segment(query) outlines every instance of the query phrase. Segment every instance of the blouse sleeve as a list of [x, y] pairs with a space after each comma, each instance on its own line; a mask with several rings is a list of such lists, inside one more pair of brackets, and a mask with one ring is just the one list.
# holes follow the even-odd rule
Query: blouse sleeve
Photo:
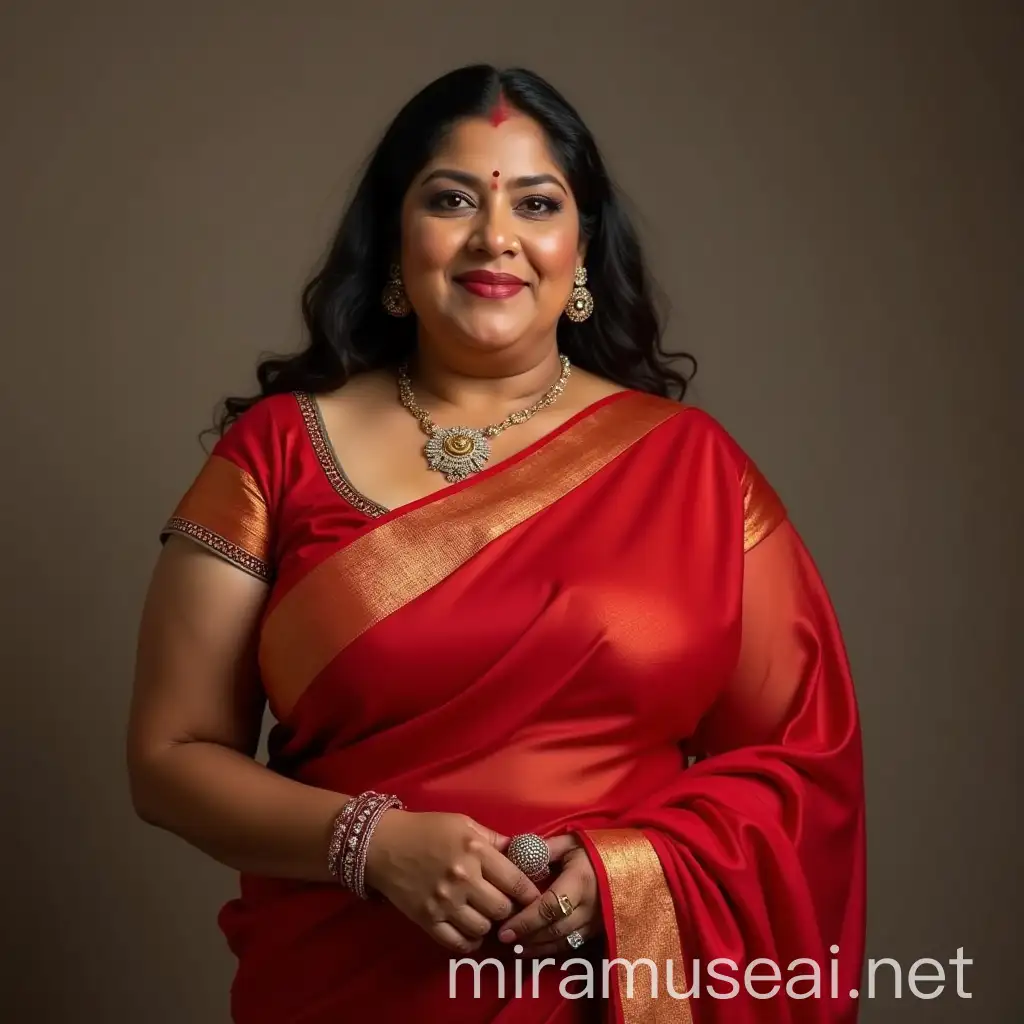
[[263, 399], [240, 416], [219, 440], [160, 532], [161, 543], [174, 533], [184, 536], [245, 572], [265, 582], [272, 578], [272, 516], [275, 455], [271, 400]]

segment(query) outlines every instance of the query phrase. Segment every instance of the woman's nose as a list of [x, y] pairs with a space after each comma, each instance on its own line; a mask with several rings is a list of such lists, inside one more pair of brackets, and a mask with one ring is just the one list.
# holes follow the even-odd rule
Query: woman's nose
[[505, 203], [500, 201], [493, 201], [480, 211], [477, 230], [474, 237], [475, 245], [493, 257], [516, 253], [519, 247], [514, 216]]

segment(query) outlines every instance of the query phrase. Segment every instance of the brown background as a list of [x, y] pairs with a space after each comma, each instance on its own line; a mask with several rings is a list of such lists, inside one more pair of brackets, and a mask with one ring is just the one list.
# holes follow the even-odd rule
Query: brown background
[[972, 1001], [879, 998], [864, 1005], [864, 1022], [1020, 1020], [1018, 866], [1020, 626], [1020, 434], [1013, 399], [1021, 394], [1022, 5], [1009, 2], [546, 4], [298, 3], [60, 3], [5, 4], [0, 20], [3, 89], [2, 462], [3, 667], [3, 1017], [13, 1021], [224, 1022], [231, 965], [214, 925], [217, 906], [234, 891], [231, 874], [132, 818], [121, 753], [137, 618], [161, 523], [203, 458], [195, 439], [222, 393], [250, 389], [256, 354], [297, 342], [297, 292], [326, 240], [358, 164], [396, 107], [434, 74], [476, 59], [531, 65], [563, 88], [595, 129], [618, 179], [637, 204], [656, 274], [675, 304], [670, 337], [702, 359], [696, 399], [714, 412], [766, 469], [815, 552], [842, 619], [861, 692], [870, 803], [870, 955], [947, 960], [965, 946]]

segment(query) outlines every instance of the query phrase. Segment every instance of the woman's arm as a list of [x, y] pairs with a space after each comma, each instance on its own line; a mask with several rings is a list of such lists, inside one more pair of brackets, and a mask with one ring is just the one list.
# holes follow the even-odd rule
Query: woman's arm
[[[161, 553], [144, 607], [128, 738], [128, 763], [133, 803], [142, 820], [177, 835], [226, 866], [251, 874], [316, 882], [335, 882], [327, 864], [333, 823], [349, 796], [288, 780], [255, 761], [265, 703], [256, 669], [256, 627], [266, 595], [266, 584], [180, 536], [171, 535]], [[478, 948], [494, 921], [507, 918], [515, 907], [538, 898], [537, 888], [500, 853], [508, 839], [460, 814], [386, 811], [368, 846], [365, 881], [445, 947], [464, 954]]]
[[143, 610], [127, 745], [128, 770], [134, 807], [142, 820], [177, 835], [225, 865], [244, 872], [315, 881], [330, 881], [327, 853], [332, 823], [348, 797], [285, 779], [254, 760], [265, 706], [255, 662], [256, 623], [266, 597], [267, 585], [180, 536], [170, 536], [160, 554]]

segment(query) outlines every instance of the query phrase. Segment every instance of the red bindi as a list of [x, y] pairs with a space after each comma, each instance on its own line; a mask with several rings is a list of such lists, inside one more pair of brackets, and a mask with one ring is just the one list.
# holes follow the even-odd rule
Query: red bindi
[[497, 127], [512, 116], [511, 109], [507, 103], [503, 92], [500, 92], [495, 104], [490, 113], [489, 120], [492, 126]]
[[500, 176], [500, 171], [496, 170], [492, 172], [492, 177], [496, 180], [492, 181], [491, 186], [492, 190], [497, 190], [498, 186], [497, 180]]

